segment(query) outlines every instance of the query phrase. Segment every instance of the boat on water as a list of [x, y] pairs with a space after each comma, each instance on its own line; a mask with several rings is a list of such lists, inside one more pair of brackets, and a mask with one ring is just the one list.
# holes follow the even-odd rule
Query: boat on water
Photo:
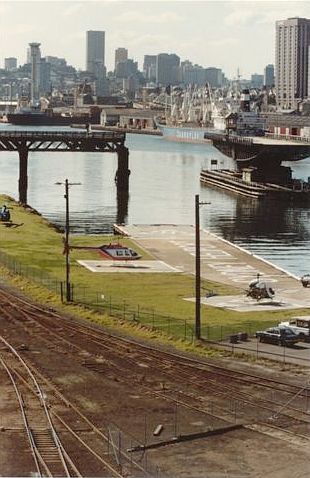
[[73, 124], [100, 124], [100, 114], [96, 111], [92, 111], [89, 113], [58, 113], [53, 111], [52, 109], [43, 110], [27, 107], [29, 108], [21, 108], [12, 113], [7, 113], [7, 122], [15, 125], [28, 126], [69, 126]]
[[[177, 141], [196, 143], [207, 143], [212, 141], [208, 137], [208, 133], [216, 132], [220, 133], [226, 131], [228, 118], [233, 114], [242, 115], [241, 105], [243, 104], [245, 93], [249, 96], [249, 92], [236, 92], [233, 94], [212, 92], [210, 87], [207, 85], [203, 88], [189, 88], [183, 91], [178, 88], [170, 93], [168, 105], [165, 109], [165, 115], [159, 118], [155, 118], [155, 123], [165, 139]], [[257, 114], [253, 112], [246, 119], [243, 114], [242, 122], [246, 124], [254, 118], [256, 122]]]

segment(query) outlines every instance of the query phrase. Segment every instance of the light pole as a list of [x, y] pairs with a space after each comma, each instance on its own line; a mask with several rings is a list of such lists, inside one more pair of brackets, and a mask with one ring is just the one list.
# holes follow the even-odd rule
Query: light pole
[[65, 218], [65, 231], [64, 248], [64, 252], [66, 260], [66, 298], [67, 302], [71, 302], [71, 296], [70, 273], [70, 259], [69, 255], [70, 251], [69, 240], [69, 186], [78, 185], [82, 183], [69, 183], [67, 178], [64, 183], [60, 182], [54, 183], [57, 185], [65, 185], [65, 193], [64, 195], [66, 207]]
[[201, 337], [201, 283], [200, 260], [200, 226], [199, 205], [210, 204], [209, 202], [199, 202], [199, 195], [195, 195], [195, 286], [195, 298], [196, 296], [195, 305], [195, 336], [198, 341]]

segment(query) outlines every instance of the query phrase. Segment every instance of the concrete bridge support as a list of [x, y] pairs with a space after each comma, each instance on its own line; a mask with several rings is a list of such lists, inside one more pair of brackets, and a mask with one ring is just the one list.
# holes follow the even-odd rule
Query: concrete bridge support
[[19, 189], [19, 202], [23, 205], [27, 205], [27, 201], [28, 179], [28, 148], [24, 147], [18, 150], [19, 154], [19, 181], [18, 185]]

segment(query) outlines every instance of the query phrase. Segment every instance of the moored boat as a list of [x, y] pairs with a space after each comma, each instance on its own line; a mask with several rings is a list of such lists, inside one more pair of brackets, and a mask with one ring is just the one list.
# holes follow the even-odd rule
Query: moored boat
[[7, 122], [15, 125], [28, 126], [64, 126], [74, 124], [100, 124], [100, 115], [96, 112], [77, 114], [74, 113], [70, 114], [57, 113], [50, 109], [43, 111], [37, 109], [27, 108], [21, 108], [15, 112], [7, 114]]
[[208, 133], [216, 132], [219, 133], [226, 131], [228, 118], [233, 113], [238, 114], [243, 100], [242, 96], [240, 97], [226, 97], [216, 98], [210, 87], [207, 85], [203, 88], [189, 88], [183, 92], [178, 89], [172, 91], [169, 97], [169, 104], [164, 117], [155, 118], [155, 123], [165, 139], [177, 141], [197, 143], [209, 143]]

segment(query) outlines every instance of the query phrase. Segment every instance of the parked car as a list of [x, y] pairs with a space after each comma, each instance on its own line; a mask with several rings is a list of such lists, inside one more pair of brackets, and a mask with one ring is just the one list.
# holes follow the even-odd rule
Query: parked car
[[263, 342], [275, 344], [283, 346], [290, 346], [295, 344], [300, 341], [299, 337], [290, 327], [280, 327], [276, 327], [270, 328], [264, 331], [257, 331], [256, 336], [260, 342]]
[[303, 287], [307, 288], [305, 287], [310, 287], [310, 274], [305, 274], [305, 275], [300, 278], [302, 279], [300, 279], [303, 286]]
[[295, 334], [299, 336], [299, 339], [305, 342], [310, 342], [310, 316], [296, 316], [298, 317], [293, 317], [287, 321], [279, 323], [278, 326], [281, 327], [289, 327]]

